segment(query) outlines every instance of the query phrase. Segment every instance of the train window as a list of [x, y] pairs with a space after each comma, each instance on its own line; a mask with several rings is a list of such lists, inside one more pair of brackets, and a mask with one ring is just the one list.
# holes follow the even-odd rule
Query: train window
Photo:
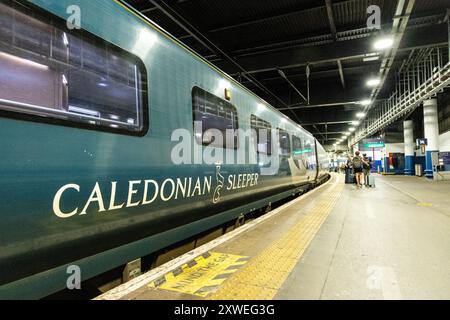
[[[193, 118], [194, 122], [201, 123], [202, 132], [195, 132], [195, 137], [200, 144], [223, 148], [232, 148], [237, 149], [238, 145], [238, 139], [234, 132], [239, 128], [238, 121], [237, 110], [231, 103], [216, 96], [198, 87], [194, 87], [192, 92], [193, 106]], [[220, 132], [222, 139], [218, 139], [217, 134], [213, 131]]]
[[251, 115], [251, 128], [253, 131], [254, 136], [254, 140], [256, 143], [256, 147], [257, 153], [271, 155], [271, 127], [270, 123], [266, 121], [261, 119], [254, 115]]
[[147, 95], [146, 72], [145, 67], [140, 59], [124, 50], [93, 35], [84, 30], [68, 31], [65, 21], [47, 13], [43, 13], [35, 7], [28, 4], [20, 4], [12, 2], [0, 3], [0, 109], [3, 115], [17, 117], [35, 121], [40, 121], [129, 134], [143, 135], [147, 126], [146, 113]]
[[293, 152], [293, 154], [298, 155], [303, 154], [304, 152], [303, 145], [301, 139], [295, 136], [292, 136]]
[[279, 138], [280, 144], [281, 156], [289, 156], [291, 152], [290, 137], [288, 133], [284, 130], [282, 129], [278, 129]]

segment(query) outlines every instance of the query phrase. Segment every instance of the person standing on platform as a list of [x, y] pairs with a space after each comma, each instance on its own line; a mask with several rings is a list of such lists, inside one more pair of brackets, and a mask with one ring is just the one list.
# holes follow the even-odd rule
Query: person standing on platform
[[370, 158], [367, 157], [367, 154], [363, 154], [363, 166], [364, 182], [365, 186], [369, 186], [369, 177], [371, 172], [372, 166], [372, 164]]
[[360, 151], [356, 151], [354, 156], [352, 160], [352, 165], [356, 180], [357, 187], [362, 188], [363, 184], [364, 174], [363, 175], [364, 164], [367, 164], [360, 155]]

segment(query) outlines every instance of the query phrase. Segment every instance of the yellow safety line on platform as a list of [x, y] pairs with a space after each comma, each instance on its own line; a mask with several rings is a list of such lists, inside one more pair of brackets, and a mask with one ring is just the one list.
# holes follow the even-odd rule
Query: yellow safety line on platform
[[432, 207], [433, 205], [432, 203], [424, 202], [420, 202], [416, 204], [419, 206], [424, 207]]
[[195, 295], [201, 297], [205, 297], [212, 292], [216, 291], [221, 284], [230, 276], [234, 273], [248, 261], [249, 257], [235, 255], [224, 253], [210, 252], [202, 255], [196, 258], [190, 262], [166, 274], [162, 277], [152, 282], [147, 286], [150, 288], [157, 288], [162, 290], [166, 290]]
[[314, 237], [334, 207], [338, 200], [341, 192], [344, 186], [339, 183], [331, 190], [323, 195], [317, 204], [297, 223], [281, 238], [275, 241], [222, 284], [216, 292], [206, 296], [210, 300], [270, 300], [274, 297], [303, 254]]

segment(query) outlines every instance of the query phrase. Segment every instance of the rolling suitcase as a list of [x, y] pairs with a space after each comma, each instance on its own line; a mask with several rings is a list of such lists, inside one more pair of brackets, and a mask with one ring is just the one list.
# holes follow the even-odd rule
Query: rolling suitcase
[[376, 186], [375, 183], [375, 176], [371, 175], [369, 176], [368, 177], [368, 186], [374, 188]]
[[348, 184], [354, 184], [356, 183], [356, 179], [354, 174], [350, 172], [347, 172], [345, 178], [345, 183]]

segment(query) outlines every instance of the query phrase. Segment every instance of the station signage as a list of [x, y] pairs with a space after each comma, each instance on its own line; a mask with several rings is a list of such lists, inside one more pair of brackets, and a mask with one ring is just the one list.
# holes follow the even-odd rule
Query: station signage
[[370, 143], [366, 143], [365, 142], [364, 147], [368, 149], [373, 148], [381, 148], [385, 147], [385, 143], [383, 142], [368, 142]]

